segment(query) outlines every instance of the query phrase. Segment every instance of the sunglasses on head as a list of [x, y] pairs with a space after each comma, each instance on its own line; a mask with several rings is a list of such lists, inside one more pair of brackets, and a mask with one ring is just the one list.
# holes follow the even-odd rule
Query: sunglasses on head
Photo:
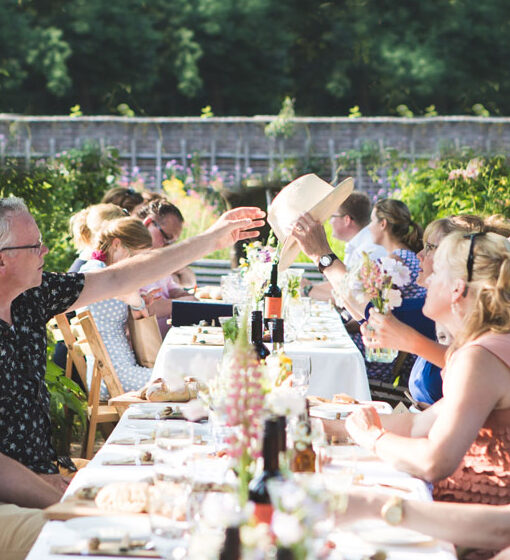
[[477, 232], [473, 233], [464, 235], [464, 239], [469, 239], [470, 243], [467, 261], [467, 283], [463, 293], [463, 297], [466, 297], [468, 292], [468, 285], [472, 280], [474, 260], [474, 251], [475, 239], [480, 236], [485, 235], [485, 232]]

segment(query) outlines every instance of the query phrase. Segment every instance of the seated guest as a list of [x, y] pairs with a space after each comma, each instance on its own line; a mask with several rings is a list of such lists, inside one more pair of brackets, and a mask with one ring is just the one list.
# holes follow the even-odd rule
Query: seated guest
[[487, 217], [484, 221], [485, 231], [492, 232], [496, 233], [510, 239], [510, 220], [501, 214], [497, 214]]
[[[179, 209], [165, 198], [161, 197], [141, 207], [137, 212], [136, 216], [141, 219], [151, 234], [154, 248], [159, 248], [177, 242], [181, 235], [184, 223], [184, 218]], [[196, 278], [194, 273], [188, 266], [173, 275], [174, 280], [181, 288], [196, 288]], [[181, 290], [181, 295], [189, 295], [183, 294]], [[173, 298], [178, 297], [174, 295]]]
[[[365, 193], [355, 191], [339, 206], [337, 212], [330, 217], [333, 237], [346, 242], [343, 262], [347, 270], [355, 268], [362, 260], [362, 252], [369, 253], [374, 260], [386, 255], [386, 250], [380, 245], [374, 243], [368, 226], [371, 214], [371, 206], [369, 198]], [[313, 298], [326, 301], [333, 298], [330, 285], [328, 281], [318, 284], [309, 284], [304, 286], [304, 294]]]
[[[383, 518], [388, 524], [417, 531], [443, 541], [450, 542], [460, 547], [479, 549], [475, 551], [477, 560], [481, 558], [480, 549], [485, 549], [484, 558], [490, 557], [494, 560], [510, 560], [510, 505], [500, 506], [422, 501], [418, 501], [358, 490], [349, 492], [345, 515], [337, 515], [336, 522], [351, 524], [362, 519]], [[464, 551], [458, 558], [467, 559], [466, 552], [472, 558], [470, 551]], [[495, 557], [495, 551], [505, 548]]]
[[91, 254], [94, 249], [94, 236], [100, 229], [105, 221], [120, 218], [126, 215], [120, 207], [112, 203], [103, 203], [87, 207], [70, 218], [70, 227], [73, 243], [79, 252], [79, 254], [67, 272], [78, 272], [83, 264], [90, 259]]
[[3, 560], [23, 560], [27, 555], [46, 521], [41, 510], [57, 502], [62, 498], [63, 490], [55, 488], [42, 476], [38, 476], [18, 462], [0, 453], [0, 468], [2, 475], [0, 482], [0, 556]]
[[[414, 400], [426, 404], [432, 404], [442, 397], [442, 384], [441, 369], [445, 363], [445, 355], [448, 347], [443, 344], [439, 344], [408, 325], [400, 321], [390, 312], [384, 315], [371, 310], [368, 324], [375, 330], [368, 332], [366, 325], [361, 326], [365, 347], [387, 347], [417, 355], [418, 357], [414, 364], [409, 377], [409, 387], [410, 393]], [[443, 218], [430, 223], [425, 230], [423, 239], [424, 247], [417, 255], [420, 262], [420, 271], [416, 281], [418, 285], [425, 287], [428, 278], [432, 272], [434, 254], [441, 240], [448, 234], [454, 231], [471, 231], [471, 222], [456, 220], [449, 218]]]
[[[510, 503], [510, 359], [510, 242], [495, 233], [475, 233], [467, 235], [457, 232], [447, 236], [441, 243], [435, 255], [433, 272], [429, 278], [424, 313], [446, 327], [455, 338], [448, 352], [443, 377], [443, 398], [420, 414], [410, 414], [380, 419], [374, 409], [368, 408], [350, 415], [345, 427], [356, 442], [373, 450], [380, 458], [413, 475], [435, 483], [434, 496], [437, 500], [500, 504]], [[341, 425], [328, 423], [328, 431], [342, 430]]]
[[[123, 389], [127, 391], [138, 390], [148, 382], [152, 373], [152, 369], [138, 365], [133, 351], [126, 335], [128, 319], [128, 314], [131, 310], [136, 318], [146, 306], [138, 291], [94, 303], [88, 306], [95, 321]], [[149, 251], [153, 243], [150, 235], [139, 219], [125, 217], [105, 223], [96, 240], [96, 250], [91, 254], [92, 258], [81, 267], [80, 272], [88, 272], [104, 268], [140, 253]], [[91, 378], [93, 363], [87, 358], [89, 387]], [[101, 397], [105, 400], [108, 396], [107, 387], [101, 387]]]
[[[390, 257], [400, 260], [409, 268], [411, 280], [409, 284], [400, 289], [402, 298], [402, 320], [409, 322], [429, 337], [434, 337], [433, 323], [422, 316], [421, 311], [426, 290], [417, 285], [416, 281], [419, 271], [419, 263], [416, 253], [422, 249], [421, 227], [413, 221], [406, 205], [400, 201], [391, 199], [377, 201], [372, 212], [369, 228], [374, 242], [383, 246]], [[322, 256], [332, 253], [323, 227], [308, 214], [304, 214], [296, 223], [292, 234], [299, 242], [303, 251], [318, 265]], [[346, 266], [335, 258], [328, 267], [322, 267], [322, 271], [335, 289], [340, 293]], [[392, 364], [375, 363], [365, 361], [369, 378], [392, 382]], [[342, 298], [352, 316], [358, 320], [364, 318], [365, 306], [355, 306], [349, 298], [342, 294]], [[408, 355], [400, 370], [402, 378], [406, 378], [415, 359], [414, 355]], [[353, 334], [353, 340], [360, 350], [365, 353], [361, 334]]]
[[51, 441], [49, 395], [45, 382], [47, 337], [46, 324], [54, 315], [75, 310], [101, 300], [132, 292], [147, 284], [178, 270], [211, 252], [228, 247], [238, 241], [259, 236], [257, 231], [250, 231], [263, 225], [264, 212], [257, 208], [237, 208], [224, 213], [213, 226], [203, 233], [178, 244], [135, 256], [104, 268], [83, 274], [77, 273], [60, 274], [43, 272], [44, 258], [48, 252], [36, 223], [21, 198], [11, 197], [0, 200], [0, 292], [2, 296], [0, 308], [0, 354], [4, 357], [0, 362], [0, 452], [18, 461], [37, 473], [42, 473], [55, 485], [65, 485], [67, 481], [58, 474], [56, 454]]
[[[193, 301], [197, 299], [182, 287], [196, 287], [196, 278], [190, 267], [186, 267], [176, 273], [144, 287], [142, 291], [154, 293], [154, 300], [149, 307], [150, 313], [157, 316], [161, 334], [164, 338], [169, 328], [167, 322], [172, 316], [172, 300], [176, 299]], [[163, 197], [159, 197], [138, 210], [137, 216], [141, 219], [151, 235], [153, 248], [159, 248], [174, 243], [179, 239], [183, 227], [184, 219], [178, 208]]]
[[120, 187], [113, 187], [105, 193], [101, 201], [103, 203], [112, 203], [126, 210], [128, 214], [132, 213], [136, 206], [144, 203], [144, 200], [141, 194], [132, 188]]

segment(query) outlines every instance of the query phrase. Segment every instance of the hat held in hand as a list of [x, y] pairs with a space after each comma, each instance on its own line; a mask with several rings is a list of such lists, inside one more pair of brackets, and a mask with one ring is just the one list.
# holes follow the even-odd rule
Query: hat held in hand
[[280, 254], [279, 269], [284, 270], [292, 264], [300, 252], [300, 248], [296, 240], [290, 234], [294, 224], [301, 214], [307, 212], [316, 220], [322, 223], [328, 220], [331, 216], [353, 191], [355, 181], [350, 177], [341, 182], [338, 186], [334, 187], [314, 174], [308, 174], [294, 180], [282, 189], [274, 199], [269, 207], [267, 220], [283, 246]]

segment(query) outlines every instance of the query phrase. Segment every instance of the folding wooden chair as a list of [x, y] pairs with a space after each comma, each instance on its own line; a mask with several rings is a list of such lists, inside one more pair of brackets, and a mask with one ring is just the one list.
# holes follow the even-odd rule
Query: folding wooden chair
[[[401, 402], [408, 408], [412, 403], [405, 394], [407, 387], [402, 385], [395, 386], [393, 383], [385, 382], [373, 379], [369, 379], [369, 386], [372, 399], [387, 402], [394, 408]], [[394, 363], [392, 370], [392, 379], [396, 380], [399, 375], [408, 353], [399, 351]]]
[[78, 342], [79, 340], [85, 338], [78, 320], [74, 317], [70, 323], [66, 314], [59, 314], [54, 317], [56, 328], [49, 324], [53, 329], [55, 340], [62, 340], [66, 346], [67, 350], [67, 355], [65, 371], [66, 377], [71, 378], [73, 364], [78, 374], [84, 387], [87, 388], [87, 367], [84, 354]]
[[90, 459], [93, 453], [96, 431], [98, 424], [117, 422], [122, 414], [123, 409], [100, 402], [100, 396], [101, 380], [105, 383], [111, 397], [122, 395], [124, 391], [112, 363], [92, 315], [88, 309], [76, 315], [85, 335], [85, 339], [79, 343], [85, 354], [94, 356], [94, 366], [88, 398], [88, 423], [84, 458]]

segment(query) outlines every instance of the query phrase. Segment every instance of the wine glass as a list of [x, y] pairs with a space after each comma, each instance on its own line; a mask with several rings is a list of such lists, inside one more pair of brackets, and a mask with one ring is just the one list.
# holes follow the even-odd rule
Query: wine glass
[[151, 489], [149, 501], [149, 515], [152, 539], [157, 551], [167, 560], [180, 560], [186, 557], [188, 546], [190, 526], [187, 519], [187, 503], [190, 493], [188, 488], [177, 481], [162, 477], [161, 474], [155, 477], [155, 484]]
[[310, 382], [311, 374], [311, 360], [310, 356], [300, 355], [302, 356], [296, 356], [292, 358], [292, 370], [291, 385], [303, 396], [307, 393]]

